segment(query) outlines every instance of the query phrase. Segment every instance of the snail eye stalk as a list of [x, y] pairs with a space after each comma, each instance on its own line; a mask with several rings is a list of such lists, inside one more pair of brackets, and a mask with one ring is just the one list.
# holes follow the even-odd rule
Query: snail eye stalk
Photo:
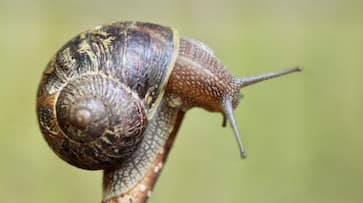
[[222, 106], [224, 113], [224, 119], [223, 124], [226, 124], [226, 121], [227, 119], [231, 126], [238, 144], [239, 145], [240, 153], [242, 159], [246, 159], [247, 158], [247, 154], [244, 146], [238, 129], [236, 123], [233, 111], [232, 103], [232, 99], [230, 97], [226, 97], [228, 98], [225, 98], [223, 103]]
[[[229, 122], [234, 133], [236, 139], [239, 146], [241, 157], [243, 159], [247, 158], [247, 154], [241, 137], [238, 129], [236, 124], [235, 117], [233, 111], [232, 98], [228, 96], [225, 97], [222, 104], [223, 114], [223, 121], [222, 126], [225, 127], [227, 123], [227, 121]], [[262, 74], [255, 76], [247, 77], [235, 78], [235, 81], [239, 87], [240, 88], [241, 88], [261, 82], [265, 80], [267, 80], [289, 74], [295, 72], [299, 72], [303, 70], [303, 68], [298, 66], [294, 67], [275, 72]]]
[[237, 82], [238, 85], [239, 83], [240, 88], [241, 88], [266, 80], [279, 77], [285, 75], [295, 72], [299, 72], [303, 70], [303, 68], [299, 66], [296, 66], [294, 67], [282, 70], [277, 72], [267, 73], [255, 76], [247, 77], [236, 78]]

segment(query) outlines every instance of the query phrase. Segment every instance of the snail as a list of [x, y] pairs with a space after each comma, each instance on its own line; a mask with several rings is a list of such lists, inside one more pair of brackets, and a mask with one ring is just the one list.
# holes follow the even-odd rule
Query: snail
[[42, 76], [37, 95], [37, 112], [40, 128], [47, 143], [61, 159], [79, 168], [91, 170], [104, 169], [103, 202], [145, 202], [148, 198], [176, 134], [180, 126], [185, 112], [194, 107], [200, 107], [211, 112], [220, 112], [223, 116], [223, 126], [229, 123], [237, 140], [242, 158], [246, 158], [246, 151], [240, 137], [233, 113], [241, 98], [240, 89], [258, 82], [302, 70], [299, 66], [276, 72], [250, 77], [233, 77], [210, 48], [200, 41], [184, 37], [180, 37], [175, 29], [151, 23], [135, 22], [116, 22], [110, 24], [99, 26], [79, 34], [64, 45], [49, 62]]

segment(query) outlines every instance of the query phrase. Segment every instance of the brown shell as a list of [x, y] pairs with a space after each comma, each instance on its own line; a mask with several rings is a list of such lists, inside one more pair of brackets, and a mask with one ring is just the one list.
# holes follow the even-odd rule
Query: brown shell
[[44, 73], [38, 90], [37, 111], [40, 127], [44, 137], [53, 150], [64, 160], [78, 167], [88, 169], [99, 169], [108, 168], [120, 163], [132, 154], [137, 148], [143, 137], [143, 133], [148, 122], [152, 117], [157, 108], [164, 93], [165, 88], [176, 59], [178, 51], [179, 39], [177, 32], [171, 28], [149, 23], [131, 22], [118, 22], [108, 25], [103, 25], [79, 34], [61, 48], [49, 63]]

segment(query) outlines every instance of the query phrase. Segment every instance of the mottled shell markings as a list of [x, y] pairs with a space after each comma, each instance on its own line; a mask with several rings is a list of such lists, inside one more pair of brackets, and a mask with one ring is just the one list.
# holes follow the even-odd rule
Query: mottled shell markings
[[[48, 143], [60, 157], [71, 164], [81, 168], [90, 169], [100, 169], [114, 167], [121, 164], [128, 159], [140, 145], [150, 116], [158, 107], [165, 89], [157, 88], [165, 86], [175, 61], [174, 50], [178, 43], [175, 31], [167, 27], [147, 23], [125, 22], [119, 22], [108, 25], [100, 26], [77, 35], [67, 43], [59, 50], [48, 64], [39, 87], [37, 104], [39, 121], [44, 137]], [[138, 169], [129, 171], [133, 177], [140, 177], [148, 166], [146, 162], [139, 161], [140, 165]], [[142, 159], [135, 156], [135, 160]]]

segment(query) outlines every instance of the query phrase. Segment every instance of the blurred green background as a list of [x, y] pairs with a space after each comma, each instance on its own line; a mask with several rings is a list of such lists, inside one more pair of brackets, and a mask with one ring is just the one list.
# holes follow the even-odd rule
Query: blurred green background
[[247, 160], [241, 161], [232, 131], [221, 127], [222, 117], [199, 109], [194, 109], [188, 112], [163, 172], [150, 199], [150, 203], [219, 202], [243, 202], [256, 203], [265, 202], [324, 203], [345, 202], [354, 203], [363, 202], [363, 135], [362, 131], [363, 111], [362, 105], [363, 95], [363, 2], [359, 0], [307, 0], [251, 1], [233, 0], [215, 1], [199, 0], [145, 1], [97, 0], [78, 1], [72, 0], [53, 1], [45, 0], [0, 0], [0, 7], [0, 126], [0, 202], [16, 203], [21, 202], [33, 203], [52, 202], [101, 202], [101, 171], [84, 171], [71, 166], [62, 161], [48, 148], [39, 131], [35, 113], [35, 96], [38, 83], [45, 65], [58, 48], [76, 34], [97, 25], [119, 20], [134, 20], [155, 22], [177, 28], [181, 34], [201, 40], [211, 47], [234, 75], [251, 75], [296, 65], [305, 66], [304, 72], [247, 88], [243, 92], [246, 96], [236, 111], [237, 121], [246, 143], [249, 156]]

